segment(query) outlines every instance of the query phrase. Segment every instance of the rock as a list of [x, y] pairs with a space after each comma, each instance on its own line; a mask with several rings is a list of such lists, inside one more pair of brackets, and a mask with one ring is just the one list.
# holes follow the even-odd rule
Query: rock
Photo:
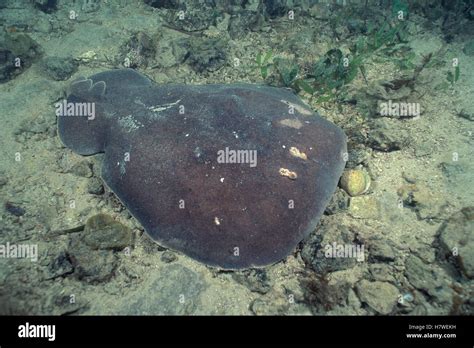
[[369, 175], [364, 170], [354, 169], [345, 170], [342, 175], [340, 181], [340, 186], [352, 197], [361, 195], [367, 192], [370, 187], [370, 183], [371, 181]]
[[125, 297], [118, 307], [114, 309], [114, 313], [125, 315], [186, 315], [193, 314], [199, 306], [200, 302], [199, 296], [206, 286], [201, 275], [185, 267], [178, 264], [172, 264], [161, 269], [143, 283], [138, 290]]
[[357, 284], [356, 290], [360, 300], [368, 305], [377, 312], [384, 315], [387, 315], [391, 313], [397, 303], [399, 292], [397, 288], [390, 283], [377, 281], [371, 282], [364, 279]]
[[369, 261], [374, 262], [380, 261], [381, 262], [390, 262], [395, 260], [395, 252], [393, 247], [389, 244], [390, 242], [386, 240], [374, 239], [369, 242]]
[[348, 160], [346, 164], [346, 168], [350, 169], [354, 169], [359, 165], [368, 161], [370, 157], [370, 151], [364, 147], [360, 147], [356, 148], [353, 148], [349, 149], [348, 154]]
[[128, 227], [115, 220], [110, 216], [105, 214], [98, 214], [91, 217], [87, 220], [83, 234], [83, 240], [89, 247], [95, 250], [114, 250], [118, 251], [122, 250], [126, 247], [130, 247], [132, 243], [132, 232]]
[[57, 0], [34, 0], [34, 4], [37, 8], [46, 13], [51, 13], [57, 10]]
[[50, 262], [48, 269], [49, 274], [47, 279], [52, 279], [70, 274], [74, 272], [74, 268], [71, 261], [70, 257], [66, 251], [62, 251]]
[[373, 279], [373, 280], [380, 281], [391, 282], [395, 282], [395, 278], [394, 277], [395, 269], [391, 266], [387, 264], [383, 263], [372, 263], [374, 264], [369, 264], [369, 271]]
[[160, 260], [166, 263], [169, 263], [173, 262], [177, 260], [177, 258], [176, 254], [171, 251], [167, 250], [163, 252], [160, 259], [162, 259]]
[[336, 284], [330, 284], [326, 278], [317, 274], [310, 274], [310, 276], [301, 279], [301, 284], [304, 290], [305, 301], [309, 304], [314, 314], [324, 314], [328, 311], [331, 310], [342, 303], [347, 303], [347, 299], [349, 295], [349, 291], [351, 287], [347, 282], [336, 282]]
[[290, 2], [287, 0], [264, 0], [263, 2], [265, 6], [265, 11], [268, 15], [270, 18], [274, 18], [283, 16], [287, 14], [287, 13], [290, 9], [289, 4], [290, 6]]
[[326, 208], [325, 213], [327, 215], [331, 215], [339, 213], [343, 211], [347, 210], [349, 202], [349, 197], [345, 191], [339, 188], [337, 188], [334, 194], [331, 198], [331, 200]]
[[469, 40], [464, 46], [463, 51], [466, 55], [470, 56], [474, 56], [474, 40]]
[[78, 63], [71, 57], [58, 57], [54, 56], [52, 57], [45, 57], [42, 62], [42, 67], [46, 74], [53, 79], [59, 81], [68, 79], [77, 71], [78, 67]]
[[401, 149], [406, 146], [409, 141], [408, 133], [405, 130], [401, 129], [399, 125], [392, 123], [397, 121], [382, 119], [375, 119], [371, 124], [371, 128], [367, 135], [367, 145], [375, 150], [387, 152], [396, 151]]
[[265, 294], [272, 288], [268, 278], [265, 270], [261, 269], [253, 269], [253, 270], [234, 272], [232, 274], [232, 278], [237, 282], [247, 287], [250, 291]]
[[148, 5], [154, 7], [154, 8], [175, 9], [185, 9], [186, 7], [185, 3], [178, 0], [145, 0], [144, 2]]
[[442, 286], [442, 281], [440, 277], [440, 273], [434, 270], [433, 267], [425, 263], [418, 257], [414, 255], [410, 255], [407, 259], [405, 263], [405, 275], [410, 283], [416, 288], [427, 292], [433, 296], [436, 294], [436, 288]]
[[355, 237], [353, 233], [345, 226], [339, 224], [338, 218], [334, 215], [324, 220], [315, 233], [311, 234], [307, 240], [303, 242], [303, 246], [301, 252], [302, 259], [318, 274], [327, 274], [325, 273], [351, 268], [355, 266], [357, 261], [355, 257], [338, 257], [331, 253], [325, 253], [333, 250], [334, 243], [338, 246], [348, 246], [355, 247], [354, 241]]
[[138, 32], [133, 35], [129, 41], [122, 46], [120, 50], [121, 54], [120, 62], [126, 66], [134, 69], [139, 68], [146, 68], [154, 57], [156, 52], [154, 40], [145, 33], [143, 32]]
[[18, 217], [23, 216], [26, 212], [26, 210], [17, 204], [12, 202], [7, 201], [4, 205], [5, 211], [13, 215]]
[[446, 260], [460, 272], [464, 278], [474, 279], [474, 220], [474, 207], [466, 207], [451, 216], [439, 229], [437, 237], [440, 246], [439, 257], [442, 261]]
[[75, 234], [71, 236], [67, 252], [70, 258], [74, 271], [74, 276], [79, 280], [95, 284], [108, 281], [113, 277], [118, 264], [118, 260], [115, 254], [110, 250], [93, 250], [80, 239], [83, 237]]
[[0, 83], [9, 81], [10, 80], [31, 66], [42, 54], [42, 49], [35, 41], [25, 34], [17, 34], [7, 33], [1, 41], [0, 39]]
[[352, 217], [360, 219], [379, 219], [381, 212], [381, 205], [379, 201], [373, 196], [365, 196], [351, 197], [349, 201], [349, 213]]
[[202, 3], [194, 2], [190, 2], [185, 6], [186, 8], [185, 12], [181, 7], [179, 10], [169, 10], [166, 19], [170, 26], [184, 31], [191, 32], [202, 31], [209, 28], [211, 26], [216, 25], [216, 20], [219, 15], [212, 7]]
[[98, 195], [102, 195], [104, 192], [104, 187], [101, 179], [96, 177], [92, 177], [89, 181], [87, 185], [87, 192], [91, 194]]
[[189, 54], [186, 60], [191, 66], [195, 70], [200, 73], [205, 72], [203, 71], [213, 72], [225, 65], [227, 56], [226, 53], [226, 43], [221, 38], [215, 38], [211, 39], [193, 39], [188, 42], [189, 48], [188, 50]]
[[228, 31], [231, 38], [234, 40], [242, 39], [249, 30], [256, 31], [260, 29], [264, 21], [261, 11], [252, 11], [244, 10], [239, 13], [231, 17]]
[[74, 164], [69, 170], [69, 172], [77, 176], [90, 178], [93, 174], [92, 170], [91, 165], [87, 160], [83, 160]]

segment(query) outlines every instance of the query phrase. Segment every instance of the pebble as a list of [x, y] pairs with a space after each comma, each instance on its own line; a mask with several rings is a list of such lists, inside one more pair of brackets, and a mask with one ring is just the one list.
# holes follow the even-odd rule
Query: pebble
[[87, 185], [87, 192], [91, 194], [98, 195], [102, 195], [104, 192], [104, 187], [101, 179], [100, 179], [96, 177], [92, 177], [89, 181]]
[[53, 56], [51, 57], [45, 57], [42, 61], [42, 65], [43, 71], [51, 78], [58, 81], [65, 80], [69, 79], [78, 69], [78, 63], [71, 57], [59, 57]]
[[391, 313], [396, 305], [398, 300], [399, 292], [397, 288], [393, 285], [387, 282], [376, 281], [372, 282], [363, 279], [356, 285], [356, 290], [361, 301], [364, 302], [377, 312], [384, 315], [387, 315]]
[[437, 272], [429, 265], [424, 262], [418, 257], [414, 255], [410, 255], [407, 259], [405, 263], [405, 274], [408, 280], [415, 288], [426, 291], [431, 295], [435, 295], [436, 288], [441, 287], [442, 283], [440, 278], [440, 274]]
[[390, 262], [395, 260], [396, 255], [393, 247], [389, 245], [389, 243], [385, 240], [376, 239], [369, 242], [369, 261], [373, 261]]
[[160, 259], [162, 259], [160, 260], [166, 263], [169, 263], [173, 262], [177, 260], [177, 258], [176, 254], [171, 251], [167, 250], [163, 252]]
[[6, 211], [11, 214], [18, 217], [22, 216], [26, 213], [25, 209], [24, 209], [18, 205], [11, 202], [6, 202], [4, 206]]
[[48, 269], [49, 274], [48, 279], [52, 279], [70, 274], [74, 272], [74, 268], [72, 264], [69, 256], [66, 251], [62, 251], [50, 262]]
[[118, 259], [112, 250], [95, 250], [91, 248], [82, 240], [83, 236], [79, 234], [72, 234], [70, 240], [67, 252], [70, 257], [71, 263], [74, 270], [73, 274], [78, 280], [93, 284], [96, 284], [109, 281], [114, 276], [118, 263]]
[[374, 196], [365, 196], [351, 197], [349, 203], [349, 208], [348, 212], [352, 217], [360, 219], [379, 219], [381, 214], [380, 209], [381, 211], [381, 205], [379, 201]]
[[440, 228], [438, 234], [438, 238], [441, 249], [440, 257], [442, 261], [446, 260], [459, 270], [463, 276], [468, 279], [474, 279], [474, 207], [466, 207], [451, 216]]
[[235, 272], [232, 273], [232, 278], [239, 283], [247, 287], [250, 291], [255, 292], [262, 294], [266, 293], [271, 289], [271, 285], [265, 270], [261, 269], [257, 270], [254, 270]]

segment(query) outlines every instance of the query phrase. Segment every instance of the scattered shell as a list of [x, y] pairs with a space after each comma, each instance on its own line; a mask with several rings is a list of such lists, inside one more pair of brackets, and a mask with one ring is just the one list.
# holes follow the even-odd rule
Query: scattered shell
[[361, 195], [367, 192], [370, 186], [370, 177], [365, 171], [357, 169], [352, 170], [348, 170], [343, 173], [340, 180], [340, 185], [349, 195], [353, 197]]
[[300, 158], [304, 160], [307, 160], [307, 155], [305, 153], [301, 152], [300, 151], [300, 150], [295, 147], [291, 147], [289, 150], [290, 154], [295, 157]]
[[293, 180], [295, 180], [297, 177], [297, 173], [289, 170], [289, 169], [284, 168], [280, 168], [279, 171], [280, 175], [285, 176]]

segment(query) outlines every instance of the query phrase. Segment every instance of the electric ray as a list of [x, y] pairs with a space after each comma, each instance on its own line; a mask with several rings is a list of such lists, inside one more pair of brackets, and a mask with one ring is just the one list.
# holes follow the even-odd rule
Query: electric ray
[[317, 115], [293, 93], [287, 89], [248, 84], [181, 85], [158, 85], [130, 68], [99, 73], [88, 78], [80, 78], [71, 84], [67, 100], [57, 105], [59, 135], [64, 144], [78, 154], [89, 155], [104, 152], [101, 177], [135, 218], [141, 223], [151, 238], [163, 246], [177, 250], [205, 264], [225, 269], [237, 269], [269, 265], [286, 257], [304, 237], [314, 230], [336, 186], [345, 165], [346, 137], [340, 128]]

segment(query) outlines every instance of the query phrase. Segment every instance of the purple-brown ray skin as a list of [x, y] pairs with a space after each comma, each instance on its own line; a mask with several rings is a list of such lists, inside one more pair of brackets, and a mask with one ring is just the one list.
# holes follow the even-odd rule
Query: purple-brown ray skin
[[[314, 230], [332, 195], [345, 165], [346, 137], [341, 129], [312, 112], [300, 99], [288, 90], [256, 85], [208, 85], [196, 86], [151, 84], [147, 86], [132, 86], [124, 92], [108, 91], [99, 103], [99, 109], [112, 115], [105, 122], [102, 114], [92, 121], [101, 125], [100, 152], [105, 152], [102, 171], [102, 178], [152, 238], [163, 246], [178, 250], [203, 263], [223, 269], [237, 269], [266, 266], [283, 259], [292, 252], [300, 241]], [[218, 151], [227, 148], [234, 150], [257, 150], [257, 165], [253, 168], [247, 163], [218, 163]], [[134, 130], [125, 129], [117, 120], [130, 114], [143, 125]], [[280, 167], [297, 173], [297, 178], [293, 180], [280, 174]], [[290, 155], [290, 147], [295, 147], [307, 156], [307, 160]], [[283, 120], [296, 120], [300, 127], [296, 128], [280, 123]], [[150, 108], [163, 105], [172, 107], [154, 113]], [[78, 129], [78, 137], [88, 137]]]

